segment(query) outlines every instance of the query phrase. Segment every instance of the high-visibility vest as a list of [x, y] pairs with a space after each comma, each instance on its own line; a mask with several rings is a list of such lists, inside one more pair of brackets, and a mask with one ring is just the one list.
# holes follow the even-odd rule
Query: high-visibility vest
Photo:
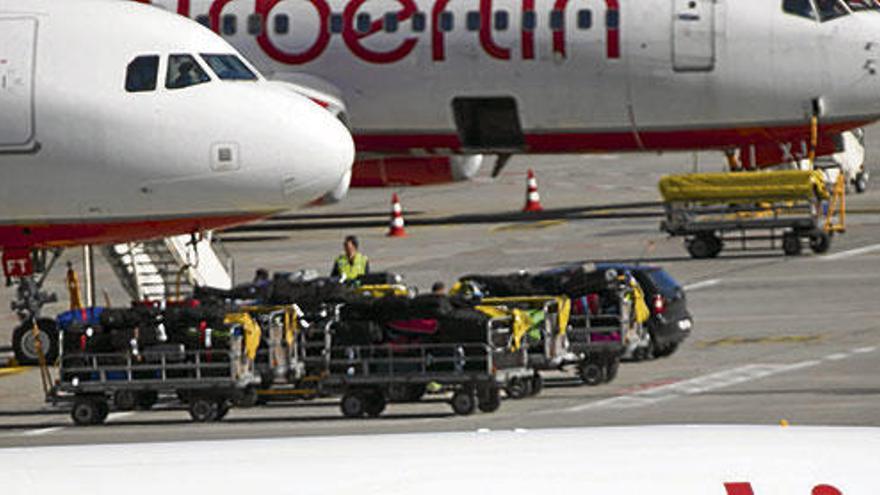
[[339, 273], [346, 280], [354, 280], [366, 274], [368, 259], [365, 255], [359, 253], [355, 254], [353, 262], [352, 263], [346, 255], [340, 255], [336, 260], [336, 266]]

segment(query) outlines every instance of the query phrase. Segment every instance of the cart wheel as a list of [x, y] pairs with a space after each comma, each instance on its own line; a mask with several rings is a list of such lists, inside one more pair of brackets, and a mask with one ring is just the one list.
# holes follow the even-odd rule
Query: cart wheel
[[482, 387], [478, 390], [479, 394], [478, 406], [479, 410], [485, 413], [491, 413], [497, 411], [500, 407], [501, 404], [500, 391], [497, 385], [489, 385], [491, 386]]
[[855, 189], [857, 193], [861, 194], [867, 191], [868, 187], [868, 176], [863, 172], [857, 173], [854, 183]]
[[340, 405], [343, 416], [350, 418], [360, 418], [366, 413], [366, 401], [363, 393], [355, 391], [351, 391], [346, 393], [342, 398]]
[[469, 415], [473, 413], [477, 406], [477, 401], [474, 392], [471, 390], [458, 390], [453, 395], [451, 401], [451, 405], [454, 412], [459, 415]]
[[617, 376], [620, 364], [619, 359], [615, 359], [608, 362], [605, 367], [604, 374], [605, 383], [609, 383], [613, 381]]
[[236, 401], [236, 406], [240, 407], [247, 408], [253, 407], [257, 405], [260, 399], [256, 387], [246, 387], [242, 394]]
[[116, 409], [122, 411], [129, 411], [134, 409], [137, 404], [137, 399], [134, 392], [129, 390], [118, 390], [113, 397], [113, 402]]
[[521, 377], [512, 377], [508, 382], [505, 389], [508, 396], [513, 399], [521, 399], [527, 396], [531, 393], [532, 385], [530, 379], [525, 379]]
[[189, 405], [189, 412], [193, 421], [198, 422], [210, 422], [216, 419], [219, 411], [217, 402], [203, 397], [198, 397], [192, 399]]
[[796, 233], [790, 232], [783, 235], [783, 241], [782, 245], [784, 253], [788, 256], [796, 256], [801, 254], [802, 248], [800, 239]]
[[543, 377], [536, 371], [535, 374], [531, 379], [531, 386], [530, 395], [535, 396], [539, 394], [543, 390], [544, 382]]
[[105, 400], [101, 399], [97, 399], [98, 412], [98, 416], [96, 424], [101, 424], [105, 422], [109, 415], [110, 409], [109, 403]]
[[814, 253], [819, 254], [825, 253], [829, 250], [831, 242], [831, 237], [827, 232], [820, 230], [810, 233], [809, 244], [811, 249]]
[[723, 249], [724, 244], [722, 240], [716, 235], [712, 235], [709, 239], [711, 240], [710, 244], [710, 248], [709, 257], [711, 258], [715, 258], [719, 256]]
[[367, 416], [374, 418], [380, 416], [385, 409], [387, 404], [387, 401], [384, 395], [381, 391], [377, 391], [366, 396], [364, 410]]
[[593, 386], [599, 385], [605, 382], [605, 371], [603, 367], [596, 363], [583, 363], [579, 368], [579, 373], [582, 380], [586, 385]]
[[700, 235], [686, 242], [686, 248], [693, 259], [704, 259], [712, 257], [713, 247], [712, 236]]
[[102, 405], [107, 408], [107, 412], [109, 412], [109, 408], [104, 400], [99, 398], [85, 396], [75, 397], [73, 406], [71, 410], [71, 417], [75, 424], [79, 426], [85, 426], [101, 424], [106, 418], [106, 414], [102, 414], [103, 410]]
[[150, 410], [158, 401], [158, 392], [154, 391], [144, 391], [137, 394], [136, 399], [136, 403], [137, 409], [142, 410]]
[[231, 408], [229, 401], [225, 400], [221, 400], [216, 402], [216, 415], [213, 421], [221, 421], [228, 413]]

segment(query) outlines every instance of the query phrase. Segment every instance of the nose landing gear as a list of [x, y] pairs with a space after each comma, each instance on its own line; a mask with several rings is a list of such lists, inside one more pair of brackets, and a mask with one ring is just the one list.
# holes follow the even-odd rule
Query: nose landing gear
[[10, 307], [15, 311], [21, 323], [12, 333], [12, 348], [19, 365], [39, 365], [41, 356], [50, 363], [57, 359], [59, 347], [58, 335], [54, 319], [40, 317], [44, 305], [58, 301], [56, 294], [44, 292], [42, 288], [48, 274], [61, 255], [62, 250], [53, 250], [47, 263], [45, 250], [33, 253], [33, 270], [29, 272], [7, 273], [7, 286], [16, 285], [16, 296]]

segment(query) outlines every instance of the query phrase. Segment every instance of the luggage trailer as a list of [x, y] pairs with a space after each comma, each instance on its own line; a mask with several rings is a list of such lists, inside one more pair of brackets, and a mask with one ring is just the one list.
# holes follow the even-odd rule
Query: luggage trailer
[[228, 349], [206, 349], [187, 351], [182, 344], [164, 344], [135, 353], [130, 351], [105, 353], [64, 352], [64, 332], [59, 332], [60, 354], [58, 361], [58, 380], [46, 391], [46, 401], [54, 406], [70, 406], [72, 420], [79, 426], [104, 424], [112, 406], [119, 410], [150, 409], [161, 400], [184, 402], [193, 421], [200, 422], [220, 421], [234, 405], [249, 400], [261, 380], [255, 370], [253, 344], [260, 335], [252, 321], [247, 321], [242, 313], [229, 313], [227, 323], [233, 332]]
[[[722, 184], [702, 196], [698, 189], [688, 194], [668, 193], [664, 189], [664, 180], [668, 183], [676, 179], [687, 180], [688, 176], [663, 178], [660, 189], [664, 194], [665, 217], [660, 228], [671, 236], [684, 237], [686, 249], [693, 259], [716, 258], [726, 246], [738, 245], [741, 251], [752, 250], [753, 241], [769, 241], [770, 250], [781, 248], [787, 256], [801, 255], [804, 239], [814, 253], [821, 254], [830, 250], [832, 235], [845, 232], [845, 180], [840, 176], [829, 194], [820, 176], [812, 177], [813, 172], [795, 172], [803, 175], [804, 184], [797, 184], [799, 191], [792, 193], [793, 185], [784, 184], [777, 193], [770, 187], [764, 187], [754, 195], [743, 195], [743, 185], [735, 183], [727, 195]], [[780, 174], [795, 175], [788, 172], [748, 173], [748, 179], [758, 180], [765, 178], [770, 181]], [[707, 177], [715, 174], [695, 174]]]
[[79, 354], [61, 356], [59, 362], [59, 380], [49, 391], [46, 401], [56, 406], [71, 405], [71, 419], [78, 425], [96, 425], [104, 423], [112, 405], [120, 409], [150, 409], [164, 397], [173, 397], [185, 402], [193, 422], [220, 421], [235, 403], [245, 397], [259, 382], [259, 377], [247, 369], [237, 352], [216, 351], [181, 352], [145, 352], [137, 356], [125, 353]]
[[[384, 412], [389, 402], [402, 401], [415, 402], [420, 400], [429, 387], [438, 386], [444, 391], [452, 393], [449, 403], [456, 415], [468, 415], [478, 410], [488, 413], [496, 411], [500, 406], [500, 389], [514, 379], [524, 380], [534, 376], [534, 370], [528, 367], [528, 356], [525, 347], [516, 348], [512, 346], [512, 327], [510, 318], [492, 318], [487, 325], [488, 342], [361, 345], [342, 345], [333, 343], [331, 338], [318, 338], [303, 346], [303, 360], [309, 376], [316, 378], [308, 383], [316, 395], [324, 396], [339, 396], [341, 412], [348, 418], [377, 417]], [[291, 384], [287, 390], [306, 390], [296, 384]], [[284, 390], [284, 386], [274, 385], [273, 389]]]

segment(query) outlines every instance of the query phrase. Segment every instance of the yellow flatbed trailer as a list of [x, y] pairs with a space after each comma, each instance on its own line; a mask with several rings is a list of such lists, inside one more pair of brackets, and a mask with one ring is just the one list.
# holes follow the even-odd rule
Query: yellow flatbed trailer
[[789, 171], [710, 173], [667, 176], [660, 179], [659, 188], [663, 198], [666, 216], [660, 228], [671, 236], [685, 237], [685, 246], [693, 258], [716, 258], [726, 246], [737, 242], [742, 250], [748, 250], [753, 241], [769, 241], [771, 250], [781, 247], [786, 255], [799, 255], [802, 250], [802, 240], [807, 240], [811, 249], [818, 254], [828, 252], [833, 234], [845, 232], [845, 181], [841, 178], [829, 190], [820, 171]]

